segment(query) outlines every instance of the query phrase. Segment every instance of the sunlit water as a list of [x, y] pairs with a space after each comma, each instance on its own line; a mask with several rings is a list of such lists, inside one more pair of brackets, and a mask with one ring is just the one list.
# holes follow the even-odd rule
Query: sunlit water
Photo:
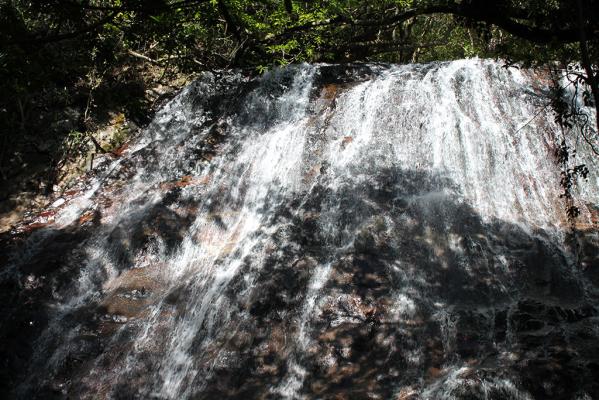
[[[220, 80], [208, 74], [184, 90], [161, 111], [120, 160], [103, 163], [83, 193], [60, 208], [53, 229], [66, 229], [92, 210], [98, 212], [92, 232], [64, 262], [78, 264], [69, 285], [54, 290], [49, 325], [37, 341], [30, 379], [21, 384], [18, 394], [32, 394], [45, 385], [81, 398], [207, 399], [226, 398], [387, 398], [392, 399], [535, 398], [520, 378], [527, 364], [521, 360], [551, 357], [544, 343], [528, 338], [555, 334], [567, 344], [576, 333], [548, 318], [552, 306], [576, 310], [596, 302], [594, 285], [579, 270], [579, 260], [566, 242], [569, 227], [561, 194], [560, 171], [554, 152], [563, 134], [554, 122], [540, 77], [490, 61], [466, 60], [442, 64], [358, 67], [339, 81], [327, 78], [331, 73], [344, 74], [342, 67], [301, 65], [273, 71], [254, 81], [233, 74]], [[594, 168], [575, 199], [583, 221], [589, 221], [599, 194]], [[27, 264], [53, 233], [47, 228], [32, 235], [27, 253], [14, 260], [14, 269]], [[596, 161], [572, 140], [572, 147], [579, 147], [578, 162], [594, 166]], [[581, 322], [589, 335], [597, 335], [596, 319]], [[554, 394], [550, 377], [539, 376], [538, 384]], [[126, 316], [120, 309], [135, 309]], [[75, 354], [81, 362], [73, 367]]]

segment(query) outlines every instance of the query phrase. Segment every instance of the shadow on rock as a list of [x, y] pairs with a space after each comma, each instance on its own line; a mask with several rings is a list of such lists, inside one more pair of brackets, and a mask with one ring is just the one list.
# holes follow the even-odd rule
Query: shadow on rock
[[[214, 324], [210, 338], [200, 331], [190, 351], [197, 360], [198, 377], [187, 385], [201, 388], [192, 398], [278, 398], [289, 389], [309, 398], [343, 399], [380, 398], [415, 398], [417, 392], [435, 397], [446, 392], [458, 398], [477, 398], [484, 390], [497, 398], [516, 398], [517, 390], [499, 383], [508, 381], [538, 398], [569, 398], [580, 390], [598, 394], [597, 310], [587, 293], [594, 288], [592, 276], [578, 271], [573, 258], [550, 233], [539, 229], [531, 231], [505, 221], [484, 218], [463, 200], [452, 180], [422, 171], [362, 166], [372, 173], [368, 179], [340, 179], [324, 169], [310, 191], [271, 198], [263, 220], [272, 233], [252, 251], [260, 257], [248, 257], [220, 296], [226, 296], [233, 327]], [[86, 287], [76, 286], [83, 263], [99, 262], [83, 251], [84, 246], [100, 249], [119, 275], [144, 266], [155, 252], [164, 259], [173, 255], [188, 234], [200, 203], [181, 196], [181, 188], [172, 187], [160, 201], [153, 203], [146, 199], [107, 233], [99, 218], [84, 226], [73, 225], [62, 230], [42, 229], [32, 234], [23, 244], [10, 237], [4, 243], [13, 243], [12, 259], [3, 254], [2, 297], [2, 376], [6, 391], [13, 389], [28, 372], [43, 370], [52, 364], [52, 371], [33, 374], [32, 386], [24, 389], [29, 398], [66, 398], [73, 395], [90, 396], [83, 378], [97, 361], [111, 367], [136, 341], [136, 331], [126, 319], [107, 321], [125, 329], [106, 329], [103, 286], [108, 278], [103, 267], [92, 271]], [[142, 398], [152, 374], [145, 376], [122, 376], [109, 391], [117, 398]], [[33, 348], [43, 334], [49, 349], [67, 340], [64, 359], [57, 365], [50, 363], [51, 354], [34, 355]], [[84, 299], [59, 317], [60, 330], [49, 331], [52, 319], [56, 326], [57, 312], [51, 306], [77, 298]], [[140, 360], [149, 370], [160, 365], [160, 354], [149, 354]], [[185, 302], [185, 288], [164, 298], [166, 303]], [[122, 294], [139, 300], [147, 296], [144, 287]], [[66, 332], [76, 332], [70, 340], [59, 336]], [[58, 386], [51, 381], [69, 382], [69, 387]]]

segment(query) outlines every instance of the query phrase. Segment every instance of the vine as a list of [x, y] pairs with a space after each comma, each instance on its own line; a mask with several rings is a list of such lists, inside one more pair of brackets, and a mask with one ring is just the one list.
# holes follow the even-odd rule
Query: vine
[[576, 205], [572, 192], [579, 179], [587, 180], [590, 169], [584, 164], [577, 164], [572, 161], [576, 156], [576, 151], [566, 142], [566, 135], [573, 133], [581, 136], [595, 154], [599, 154], [590, 139], [590, 120], [587, 114], [578, 106], [578, 90], [584, 82], [569, 68], [566, 77], [574, 88], [574, 94], [568, 94], [565, 87], [561, 84], [558, 78], [560, 76], [554, 73], [554, 77], [550, 95], [550, 104], [554, 112], [554, 121], [559, 126], [562, 133], [562, 141], [556, 146], [555, 155], [562, 170], [560, 182], [562, 190], [560, 197], [566, 201], [566, 214], [572, 226], [575, 220], [581, 213], [580, 208]]

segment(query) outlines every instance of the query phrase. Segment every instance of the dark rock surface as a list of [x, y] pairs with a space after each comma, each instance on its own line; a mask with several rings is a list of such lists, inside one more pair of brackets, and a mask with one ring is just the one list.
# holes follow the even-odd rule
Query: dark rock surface
[[[363, 178], [342, 180], [322, 156], [330, 139], [324, 133], [341, 96], [359, 82], [368, 81], [386, 70], [382, 65], [319, 66], [309, 93], [310, 152], [302, 155], [301, 184], [287, 192], [271, 187], [260, 206], [245, 201], [252, 189], [246, 181], [248, 165], [234, 163], [248, 143], [235, 125], [263, 133], [284, 119], [285, 108], [274, 109], [273, 102], [288, 93], [296, 77], [293, 70], [263, 84], [234, 74], [218, 78], [209, 74], [187, 89], [184, 117], [154, 123], [151, 143], [102, 165], [82, 185], [82, 194], [96, 183], [98, 188], [75, 218], [61, 225], [62, 214], [85, 196], [76, 192], [45, 214], [34, 216], [0, 239], [0, 392], [16, 399], [116, 398], [268, 399], [291, 398], [326, 399], [585, 399], [599, 396], [599, 219], [578, 225], [569, 247], [552, 231], [485, 216], [463, 198], [459, 184], [444, 174], [400, 165], [380, 167], [377, 159], [347, 167], [348, 176]], [[258, 227], [246, 232], [239, 220], [255, 205]], [[191, 338], [181, 361], [168, 352], [187, 337]], [[340, 132], [339, 154], [356, 145], [353, 137]], [[415, 66], [414, 74], [423, 76], [436, 66]], [[245, 108], [252, 95], [260, 99], [257, 108]], [[177, 383], [177, 397], [167, 390], [169, 381]], [[205, 256], [212, 264], [193, 268]], [[168, 363], [171, 355], [178, 363], [175, 369]]]

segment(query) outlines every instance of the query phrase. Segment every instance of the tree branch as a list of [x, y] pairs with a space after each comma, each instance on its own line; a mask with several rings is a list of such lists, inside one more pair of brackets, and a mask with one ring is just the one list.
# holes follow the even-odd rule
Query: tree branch
[[16, 40], [8, 43], [9, 44], [45, 44], [49, 43], [58, 42], [64, 40], [72, 39], [84, 34], [94, 31], [100, 28], [105, 24], [111, 21], [115, 17], [116, 13], [109, 13], [108, 15], [98, 21], [83, 28], [77, 31], [51, 36], [39, 37], [38, 38], [32, 37], [20, 40]]
[[581, 27], [556, 29], [543, 28], [515, 21], [509, 13], [513, 11], [513, 17], [523, 20], [523, 10], [500, 10], [490, 4], [488, 7], [477, 7], [467, 3], [445, 3], [443, 4], [435, 4], [406, 10], [397, 14], [384, 18], [357, 19], [353, 20], [344, 16], [339, 16], [321, 21], [290, 27], [278, 35], [266, 39], [270, 41], [288, 36], [294, 33], [332, 25], [374, 26], [383, 27], [390, 27], [406, 21], [419, 15], [450, 14], [494, 25], [513, 35], [538, 44], [546, 44], [551, 42], [572, 43], [578, 42], [580, 28], [594, 38], [598, 36], [599, 32], [593, 24]]
[[142, 59], [151, 63], [158, 66], [162, 66], [162, 63], [159, 61], [151, 58], [147, 56], [129, 49], [127, 52], [129, 55]]
[[584, 13], [582, 0], [577, 0], [577, 14], [579, 26], [579, 38], [581, 57], [582, 64], [587, 74], [586, 80], [590, 87], [593, 95], [596, 111], [597, 111], [595, 121], [596, 119], [597, 134], [599, 134], [599, 88], [593, 69], [589, 54], [586, 35], [585, 31], [582, 27], [584, 26]]

